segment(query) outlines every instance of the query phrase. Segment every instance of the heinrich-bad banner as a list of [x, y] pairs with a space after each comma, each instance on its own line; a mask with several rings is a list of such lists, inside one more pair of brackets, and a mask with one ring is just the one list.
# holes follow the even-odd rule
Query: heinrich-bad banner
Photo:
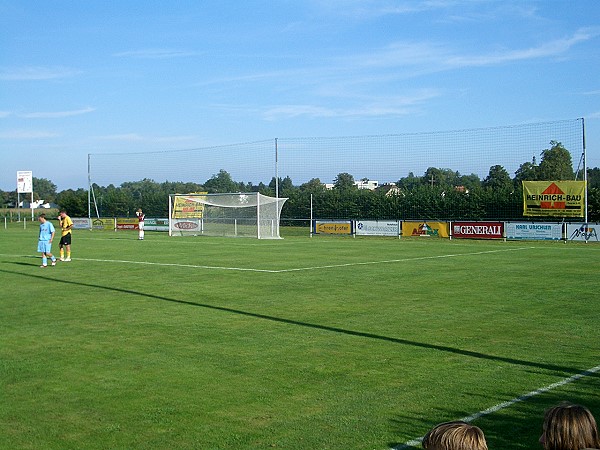
[[523, 216], [551, 217], [584, 217], [584, 205], [585, 185], [585, 181], [523, 181], [523, 199], [524, 205]]

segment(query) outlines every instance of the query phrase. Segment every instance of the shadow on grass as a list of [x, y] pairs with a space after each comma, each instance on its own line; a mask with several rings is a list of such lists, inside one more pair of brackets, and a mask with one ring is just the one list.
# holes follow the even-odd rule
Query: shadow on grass
[[[43, 276], [0, 269], [1, 272], [13, 275], [29, 277], [37, 280], [42, 279], [62, 284], [69, 284], [145, 297], [151, 299], [236, 314], [259, 319], [342, 334], [359, 337], [372, 339], [420, 348], [440, 351], [480, 359], [507, 363], [520, 366], [537, 368], [556, 372], [560, 375], [581, 373], [585, 369], [530, 361], [488, 354], [447, 346], [427, 343], [364, 332], [351, 330], [279, 317], [232, 308], [171, 298], [127, 289], [73, 281], [62, 280]], [[26, 265], [30, 264], [11, 262], [11, 264]], [[599, 377], [597, 372], [589, 375]]]

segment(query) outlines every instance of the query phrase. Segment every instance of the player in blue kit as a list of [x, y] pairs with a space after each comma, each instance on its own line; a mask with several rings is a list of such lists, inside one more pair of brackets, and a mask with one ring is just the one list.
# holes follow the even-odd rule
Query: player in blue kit
[[55, 227], [51, 222], [46, 220], [45, 214], [41, 213], [38, 218], [40, 224], [40, 228], [38, 246], [38, 252], [42, 252], [42, 265], [39, 267], [43, 268], [47, 267], [48, 257], [52, 258], [51, 259], [51, 265], [54, 266], [56, 265], [56, 258], [52, 255], [51, 250], [52, 242], [54, 238], [55, 232]]

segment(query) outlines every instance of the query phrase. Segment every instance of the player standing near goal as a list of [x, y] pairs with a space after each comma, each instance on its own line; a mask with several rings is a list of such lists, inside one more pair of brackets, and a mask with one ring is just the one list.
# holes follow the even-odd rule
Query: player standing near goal
[[[73, 223], [72, 219], [68, 216], [65, 210], [61, 210], [59, 216], [59, 224], [61, 228], [62, 232], [61, 239], [59, 244], [60, 248], [60, 261], [71, 262], [71, 242]], [[66, 251], [66, 259], [65, 256], [65, 249]]]
[[52, 255], [51, 250], [52, 243], [55, 233], [55, 229], [52, 223], [46, 219], [45, 214], [39, 214], [38, 220], [40, 223], [40, 227], [38, 245], [38, 252], [42, 252], [42, 263], [41, 268], [47, 268], [47, 260], [49, 256], [51, 259], [51, 265], [54, 266], [56, 265], [56, 258]]
[[142, 210], [141, 208], [136, 211], [136, 214], [138, 218], [138, 228], [139, 232], [138, 239], [143, 241], [144, 237], [144, 223], [145, 215]]

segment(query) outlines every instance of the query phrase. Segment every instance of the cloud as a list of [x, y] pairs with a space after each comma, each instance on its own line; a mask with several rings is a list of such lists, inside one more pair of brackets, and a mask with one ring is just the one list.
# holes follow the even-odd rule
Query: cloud
[[66, 78], [76, 76], [82, 73], [81, 71], [70, 68], [62, 67], [22, 67], [18, 68], [0, 68], [0, 80], [5, 81], [34, 81], [55, 79]]
[[419, 1], [411, 0], [407, 1], [375, 0], [315, 0], [313, 3], [314, 7], [326, 14], [340, 15], [357, 19], [366, 20], [385, 16], [396, 15], [403, 15], [447, 9], [456, 5], [457, 0], [423, 0]]
[[0, 132], [0, 139], [13, 140], [41, 139], [48, 138], [53, 138], [61, 136], [57, 133], [44, 131], [28, 130], [11, 130], [9, 131]]
[[95, 111], [95, 108], [88, 107], [78, 110], [68, 111], [46, 112], [36, 112], [19, 114], [18, 116], [22, 118], [61, 118], [75, 116], [89, 113]]
[[140, 59], [167, 59], [184, 57], [195, 56], [199, 53], [190, 51], [173, 49], [139, 49], [141, 50], [127, 51], [121, 52], [113, 54], [113, 56], [118, 57], [124, 57]]
[[565, 53], [577, 44], [590, 40], [596, 37], [600, 34], [598, 30], [591, 29], [590, 28], [577, 30], [572, 36], [560, 39], [552, 40], [535, 47], [511, 50], [489, 54], [470, 56], [463, 56], [451, 57], [447, 59], [446, 64], [451, 67], [478, 66], [492, 65], [515, 61], [536, 59], [561, 55]]
[[4, 118], [9, 117], [12, 113], [8, 111], [0, 111], [0, 118]]
[[466, 67], [487, 66], [519, 61], [559, 56], [564, 54], [577, 44], [596, 38], [600, 34], [600, 30], [595, 28], [583, 28], [578, 30], [570, 36], [564, 38], [552, 40], [533, 47], [477, 54], [462, 54], [442, 44], [427, 42], [413, 42], [407, 41], [393, 43], [384, 48], [365, 55], [357, 55], [345, 61], [355, 67], [370, 68], [410, 68], [420, 74]]
[[94, 139], [109, 141], [134, 142], [142, 142], [167, 143], [187, 141], [197, 139], [197, 136], [190, 135], [170, 136], [146, 136], [135, 133], [125, 133], [121, 134], [117, 134], [100, 136], [96, 136]]
[[384, 97], [379, 97], [357, 96], [354, 100], [354, 105], [350, 106], [327, 107], [304, 104], [299, 104], [281, 105], [270, 108], [263, 113], [264, 120], [272, 120], [287, 119], [302, 116], [307, 116], [313, 118], [348, 118], [401, 116], [415, 113], [419, 106], [426, 101], [439, 95], [436, 90], [425, 89], [408, 96]]

